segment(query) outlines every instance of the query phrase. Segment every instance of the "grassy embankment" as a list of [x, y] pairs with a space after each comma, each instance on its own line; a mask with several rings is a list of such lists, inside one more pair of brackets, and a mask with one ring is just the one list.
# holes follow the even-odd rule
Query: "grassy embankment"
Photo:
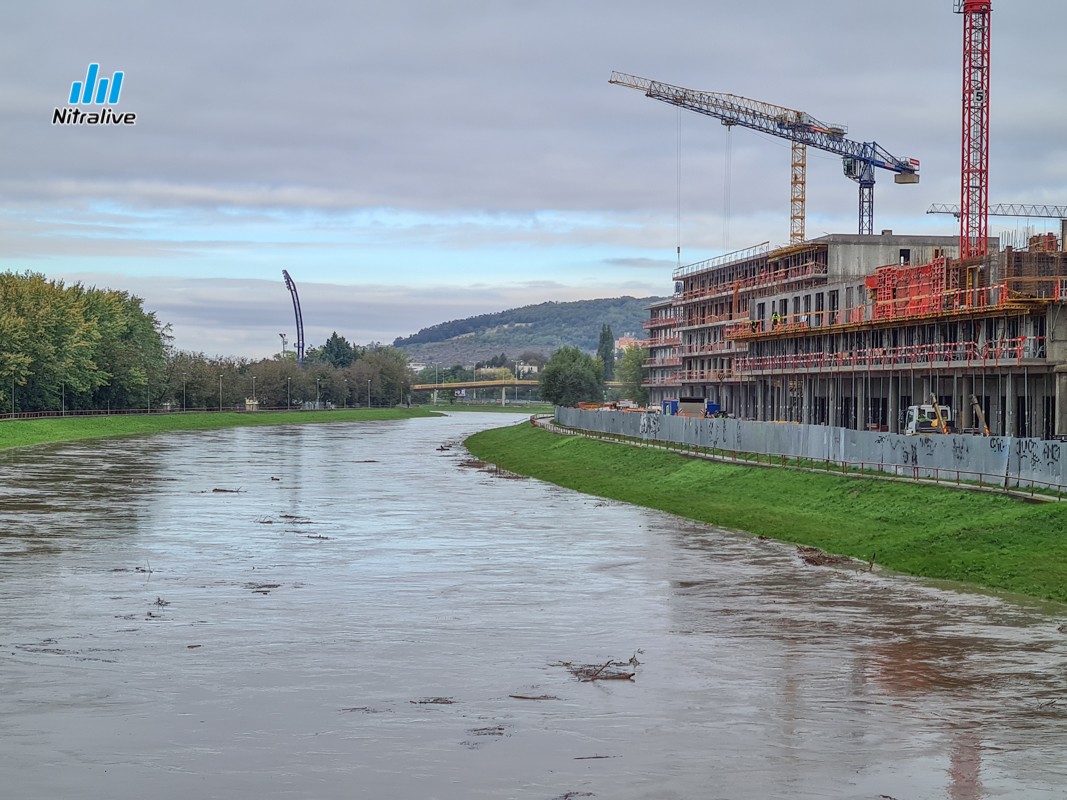
[[1067, 603], [1067, 503], [1029, 503], [1002, 496], [885, 481], [841, 477], [774, 468], [722, 464], [660, 451], [561, 436], [525, 424], [477, 433], [465, 443], [473, 455], [514, 472], [538, 478], [593, 495], [629, 502], [718, 526], [745, 531], [865, 560], [875, 559], [878, 565], [912, 575], [960, 582]]
[[148, 415], [120, 415], [85, 417], [65, 417], [23, 420], [0, 420], [0, 449], [93, 438], [145, 434], [181, 430], [209, 430], [247, 426], [389, 420], [433, 416], [433, 411], [423, 409], [383, 408], [315, 411], [267, 412], [245, 413], [234, 412], [186, 413], [163, 413]]

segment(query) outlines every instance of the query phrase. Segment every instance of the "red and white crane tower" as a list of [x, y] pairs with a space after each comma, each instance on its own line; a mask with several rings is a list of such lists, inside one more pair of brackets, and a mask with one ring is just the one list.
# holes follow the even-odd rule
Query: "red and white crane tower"
[[989, 101], [990, 79], [990, 30], [991, 0], [955, 0], [955, 12], [964, 15], [962, 122], [962, 152], [960, 217], [961, 222], [960, 243], [960, 259], [978, 258], [987, 255], [988, 228]]

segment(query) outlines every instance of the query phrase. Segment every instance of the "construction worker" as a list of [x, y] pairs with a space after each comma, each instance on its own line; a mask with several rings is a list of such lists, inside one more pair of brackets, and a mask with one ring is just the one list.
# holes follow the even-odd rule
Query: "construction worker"
[[776, 309], [771, 316], [771, 320], [772, 328], [777, 328], [781, 322], [781, 318], [779, 313]]

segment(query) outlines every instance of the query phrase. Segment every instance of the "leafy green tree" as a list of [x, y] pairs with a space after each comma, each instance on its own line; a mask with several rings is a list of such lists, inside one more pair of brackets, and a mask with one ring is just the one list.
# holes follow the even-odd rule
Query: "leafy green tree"
[[642, 384], [644, 379], [644, 362], [647, 356], [647, 351], [637, 345], [631, 345], [623, 350], [616, 372], [617, 379], [622, 383], [621, 394], [643, 406], [648, 403], [648, 391]]
[[346, 338], [334, 331], [321, 348], [312, 348], [306, 356], [306, 360], [328, 364], [337, 369], [343, 369], [349, 367], [357, 360], [361, 353], [348, 342]]
[[598, 345], [597, 356], [600, 360], [603, 366], [604, 381], [609, 381], [614, 379], [615, 369], [615, 341], [610, 325], [604, 324], [601, 329]]
[[539, 391], [542, 399], [555, 405], [572, 406], [584, 401], [598, 401], [603, 399], [602, 374], [596, 360], [590, 356], [573, 347], [563, 347], [555, 352], [541, 373]]
[[352, 368], [353, 395], [359, 397], [362, 403], [367, 396], [369, 380], [371, 404], [377, 406], [391, 406], [405, 402], [414, 382], [414, 374], [410, 367], [408, 356], [396, 347], [373, 344]]
[[0, 387], [6, 407], [27, 411], [115, 407], [145, 407], [151, 401], [154, 406], [167, 390], [165, 376], [168, 329], [142, 308], [141, 300], [124, 292], [84, 288], [80, 283], [69, 286], [33, 273], [1, 273], [0, 278]]

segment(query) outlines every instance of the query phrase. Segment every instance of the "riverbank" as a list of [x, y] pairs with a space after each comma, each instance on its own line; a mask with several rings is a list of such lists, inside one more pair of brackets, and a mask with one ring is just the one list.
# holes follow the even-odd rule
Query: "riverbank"
[[976, 494], [942, 488], [711, 462], [666, 452], [558, 435], [525, 424], [477, 433], [465, 442], [472, 455], [519, 474], [531, 476], [586, 493], [657, 509], [708, 524], [740, 530], [855, 558], [911, 575], [952, 581], [1067, 603], [1067, 503], [1034, 504], [997, 495]]
[[433, 410], [414, 408], [373, 408], [369, 409], [337, 409], [321, 411], [260, 412], [250, 413], [233, 412], [134, 414], [98, 416], [75, 416], [41, 419], [0, 421], [0, 450], [55, 442], [117, 436], [136, 435], [182, 430], [211, 430], [235, 427], [294, 424], [315, 424], [339, 422], [391, 420], [435, 416]]

